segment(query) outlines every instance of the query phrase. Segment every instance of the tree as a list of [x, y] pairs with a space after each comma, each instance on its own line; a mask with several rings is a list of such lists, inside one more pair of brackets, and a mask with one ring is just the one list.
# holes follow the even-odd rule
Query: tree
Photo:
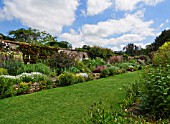
[[72, 46], [69, 42], [65, 41], [59, 41], [61, 42], [57, 42], [57, 44], [60, 48], [64, 48], [71, 49], [72, 47]]
[[88, 45], [83, 45], [83, 47], [81, 48], [77, 48], [74, 50], [81, 52], [88, 52], [89, 51], [91, 47]]
[[12, 40], [14, 39], [7, 36], [3, 35], [5, 34], [0, 33], [0, 39], [7, 40]]
[[19, 28], [21, 29], [13, 30], [9, 31], [9, 36], [13, 36], [11, 37], [16, 41], [31, 43], [40, 44], [47, 44], [49, 42], [55, 42], [57, 41], [56, 38], [49, 34], [44, 31], [40, 31], [36, 29], [28, 28], [29, 29]]
[[161, 31], [163, 32], [157, 37], [156, 36], [155, 42], [152, 43], [150, 48], [152, 49], [149, 51], [157, 51], [159, 47], [163, 45], [166, 41], [170, 40], [170, 29], [168, 30]]
[[87, 51], [89, 55], [93, 60], [94, 57], [94, 59], [98, 57], [103, 59], [106, 60], [110, 58], [113, 54], [113, 51], [111, 49], [99, 47], [100, 46], [94, 46], [90, 48], [89, 51]]
[[140, 53], [138, 51], [142, 48], [139, 46], [137, 46], [131, 43], [127, 45], [123, 48], [123, 51], [124, 49], [126, 54], [134, 56], [134, 55], [138, 55]]

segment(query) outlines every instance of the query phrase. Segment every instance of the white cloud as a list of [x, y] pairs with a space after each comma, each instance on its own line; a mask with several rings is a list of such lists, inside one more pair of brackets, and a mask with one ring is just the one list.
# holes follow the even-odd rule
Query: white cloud
[[78, 0], [4, 0], [4, 6], [0, 11], [0, 20], [6, 20], [6, 19], [10, 20], [14, 18], [18, 19], [26, 26], [38, 29], [47, 31], [51, 33], [59, 33], [62, 31], [62, 27], [65, 26], [71, 25], [75, 20], [75, 11], [79, 5]]
[[166, 23], [169, 23], [169, 19], [166, 19]]
[[88, 0], [87, 3], [87, 15], [93, 16], [101, 13], [107, 9], [112, 6], [113, 2], [113, 0]]
[[84, 41], [83, 43], [81, 36], [78, 34], [72, 29], [71, 28], [70, 33], [64, 33], [59, 36], [59, 38], [65, 40], [63, 41], [67, 41], [73, 45], [73, 48], [78, 47], [80, 47], [84, 45]]
[[166, 24], [162, 23], [159, 25], [159, 28], [165, 27], [163, 26]]
[[116, 9], [119, 10], [127, 11], [128, 10], [134, 10], [136, 7], [137, 3], [138, 3], [142, 0], [115, 0]]
[[157, 5], [159, 3], [165, 1], [163, 0], [115, 0], [115, 6], [117, 10], [127, 11], [131, 11], [137, 9], [135, 8], [141, 7], [144, 3], [144, 5], [153, 6]]
[[110, 46], [114, 46], [113, 50], [116, 47], [120, 49], [121, 48], [120, 45], [123, 44], [141, 42], [146, 39], [146, 38], [151, 36], [155, 36], [155, 32], [154, 34], [155, 29], [151, 28], [151, 26], [154, 22], [152, 20], [148, 21], [144, 21], [143, 18], [143, 11], [139, 11], [134, 14], [128, 14], [124, 16], [126, 17], [117, 20], [115, 19], [111, 19], [106, 21], [100, 22], [99, 22], [96, 24], [86, 24], [82, 26], [76, 34], [75, 33], [65, 33], [61, 35], [60, 36], [61, 39], [66, 39], [75, 46], [73, 47], [81, 47], [81, 45], [86, 44], [91, 45]]
[[143, 0], [145, 1], [142, 0], [146, 5], [155, 6], [159, 3], [165, 1], [163, 0]]

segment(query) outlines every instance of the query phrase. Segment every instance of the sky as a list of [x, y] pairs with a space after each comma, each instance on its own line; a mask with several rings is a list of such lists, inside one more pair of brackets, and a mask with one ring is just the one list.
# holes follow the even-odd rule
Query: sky
[[170, 0], [0, 0], [0, 33], [7, 35], [10, 30], [15, 30], [21, 28], [26, 28], [31, 27], [37, 29], [41, 31], [45, 31], [53, 35], [53, 36], [57, 36], [59, 41], [67, 41], [72, 44], [73, 48], [80, 47], [84, 45], [88, 45], [92, 46], [95, 45], [112, 49], [114, 51], [122, 50], [124, 46], [130, 43], [144, 47], [149, 44], [153, 42], [156, 37], [159, 36], [162, 31], [169, 29], [170, 23]]

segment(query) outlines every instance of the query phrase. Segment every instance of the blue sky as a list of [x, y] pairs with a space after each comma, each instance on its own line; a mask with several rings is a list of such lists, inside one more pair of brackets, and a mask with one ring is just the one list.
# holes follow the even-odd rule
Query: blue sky
[[11, 30], [15, 30], [19, 28], [24, 28], [31, 27], [42, 31], [46, 31], [58, 37], [58, 41], [63, 40], [70, 42], [74, 47], [80, 47], [85, 44], [90, 45], [97, 45], [110, 48], [115, 51], [120, 50], [129, 43], [133, 43], [137, 45], [144, 46], [153, 42], [156, 37], [165, 29], [169, 29], [170, 21], [170, 0], [0, 0], [0, 33], [7, 34]]

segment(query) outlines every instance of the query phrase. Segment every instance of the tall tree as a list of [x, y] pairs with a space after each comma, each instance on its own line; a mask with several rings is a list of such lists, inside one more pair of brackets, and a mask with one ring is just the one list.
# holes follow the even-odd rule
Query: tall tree
[[64, 48], [71, 49], [72, 47], [72, 46], [69, 42], [65, 41], [59, 41], [61, 42], [57, 42], [57, 43], [60, 48]]
[[137, 46], [131, 43], [127, 45], [123, 48], [123, 51], [124, 49], [126, 54], [134, 56], [134, 55], [138, 55], [139, 54], [138, 51], [142, 48], [139, 46]]
[[156, 37], [155, 41], [151, 44], [150, 49], [151, 47], [151, 51], [155, 51], [158, 50], [159, 47], [163, 45], [166, 41], [170, 40], [170, 29], [162, 31], [162, 33], [157, 37]]
[[5, 34], [0, 33], [0, 39], [7, 40], [12, 40], [14, 39], [7, 36], [3, 35]]
[[103, 59], [106, 60], [108, 59], [114, 54], [112, 50], [107, 48], [103, 48], [99, 46], [94, 46], [90, 48], [88, 52], [87, 50], [87, 52], [92, 59], [95, 58], [97, 58], [98, 57]]
[[9, 31], [9, 36], [12, 36], [14, 40], [22, 42], [33, 43], [46, 44], [48, 42], [55, 42], [57, 41], [56, 38], [49, 34], [44, 31], [40, 31], [36, 29], [28, 28], [29, 29], [19, 28], [21, 29], [13, 30]]

